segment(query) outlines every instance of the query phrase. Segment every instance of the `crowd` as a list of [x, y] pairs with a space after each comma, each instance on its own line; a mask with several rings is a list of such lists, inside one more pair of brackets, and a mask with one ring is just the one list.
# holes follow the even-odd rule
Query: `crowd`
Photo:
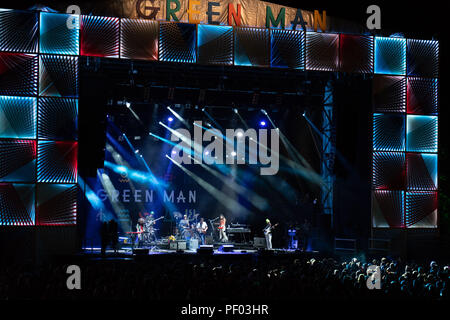
[[[405, 264], [398, 261], [384, 258], [379, 261], [363, 262], [355, 258], [346, 262], [338, 262], [331, 258], [281, 257], [271, 258], [257, 257], [225, 262], [209, 257], [194, 261], [182, 255], [159, 261], [150, 259], [132, 261], [116, 260], [84, 260], [80, 265], [82, 272], [81, 290], [68, 290], [66, 286], [66, 265], [55, 263], [43, 264], [38, 267], [26, 264], [0, 266], [0, 300], [11, 299], [110, 299], [217, 301], [235, 300], [260, 301], [307, 299], [400, 299], [449, 300], [449, 267], [432, 262], [428, 265], [421, 265], [414, 263]], [[381, 275], [380, 289], [369, 290], [367, 286], [367, 269], [371, 265], [378, 265]]]

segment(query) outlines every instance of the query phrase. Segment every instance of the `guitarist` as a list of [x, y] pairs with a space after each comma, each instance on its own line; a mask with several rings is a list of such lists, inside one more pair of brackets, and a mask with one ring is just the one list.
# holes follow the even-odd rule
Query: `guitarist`
[[205, 243], [205, 236], [208, 229], [208, 225], [207, 224], [204, 220], [204, 218], [200, 218], [200, 221], [197, 223], [196, 228], [197, 231], [199, 235], [201, 240], [201, 244], [204, 245]]
[[264, 229], [263, 230], [265, 236], [267, 249], [270, 250], [272, 250], [272, 230], [279, 224], [272, 225], [269, 219], [266, 219], [266, 225]]

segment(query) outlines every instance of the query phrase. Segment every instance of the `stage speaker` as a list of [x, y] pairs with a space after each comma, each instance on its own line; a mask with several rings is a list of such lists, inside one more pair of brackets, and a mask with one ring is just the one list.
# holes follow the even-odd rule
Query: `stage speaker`
[[214, 241], [213, 236], [206, 236], [205, 241], [207, 245], [213, 245]]
[[178, 240], [180, 241], [175, 241], [171, 242], [169, 248], [172, 250], [186, 250], [186, 241], [182, 240]]
[[254, 247], [257, 248], [264, 248], [266, 247], [266, 243], [265, 238], [258, 237], [254, 237]]
[[133, 254], [136, 255], [142, 256], [143, 255], [148, 255], [149, 253], [149, 249], [143, 248], [137, 248], [133, 249]]
[[199, 254], [206, 255], [212, 255], [214, 251], [213, 245], [199, 245], [201, 246], [197, 249], [197, 253]]
[[189, 249], [192, 250], [196, 250], [198, 248], [199, 244], [199, 243], [198, 239], [191, 239], [189, 243]]

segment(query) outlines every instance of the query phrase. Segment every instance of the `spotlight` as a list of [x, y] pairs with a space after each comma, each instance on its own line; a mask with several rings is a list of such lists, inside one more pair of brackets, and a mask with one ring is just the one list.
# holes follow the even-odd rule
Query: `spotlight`
[[135, 154], [138, 154], [139, 153], [139, 149], [136, 149], [135, 152]]
[[130, 102], [126, 102], [125, 104], [127, 108], [130, 108], [131, 104]]
[[175, 149], [174, 151], [173, 149], [172, 154], [175, 155], [176, 153]]
[[208, 155], [210, 153], [207, 151], [205, 151], [205, 155]]
[[174, 120], [173, 117], [168, 117], [168, 122], [172, 122]]
[[261, 112], [265, 115], [267, 115], [267, 113], [265, 109], [262, 109]]
[[237, 115], [238, 111], [236, 108], [235, 108], [233, 109], [234, 113], [236, 113]]
[[302, 115], [304, 117], [306, 117], [306, 111], [304, 111]]
[[237, 155], [238, 154], [234, 151], [232, 151], [231, 154], [233, 157]]
[[264, 121], [260, 121], [260, 126], [265, 127], [266, 126], [266, 122]]
[[237, 137], [240, 138], [244, 135], [243, 134], [240, 130], [237, 134]]

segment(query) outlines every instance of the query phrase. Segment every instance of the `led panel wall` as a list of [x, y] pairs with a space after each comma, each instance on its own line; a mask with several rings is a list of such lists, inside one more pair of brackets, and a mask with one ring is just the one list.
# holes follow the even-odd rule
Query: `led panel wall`
[[77, 129], [78, 107], [78, 99], [41, 97], [38, 104], [38, 127], [39, 139], [52, 140], [69, 140], [73, 141], [77, 140]]
[[439, 42], [430, 40], [421, 40], [407, 39], [407, 72], [408, 76], [424, 77], [437, 78], [439, 75]]
[[0, 96], [0, 138], [34, 139], [36, 138], [36, 111], [37, 99], [32, 97], [2, 96]]
[[436, 79], [419, 78], [413, 77], [408, 77], [407, 84], [407, 112], [411, 114], [433, 115], [437, 114], [438, 110], [438, 80]]
[[35, 224], [35, 184], [4, 183], [0, 183], [0, 226], [30, 226]]
[[36, 178], [36, 144], [35, 140], [20, 140], [10, 139], [6, 140], [2, 139], [0, 142], [0, 182], [34, 182]]
[[78, 149], [77, 142], [63, 141], [39, 141], [38, 144], [37, 178], [38, 182], [55, 183], [77, 183], [77, 153]]
[[331, 34], [312, 32], [306, 32], [306, 70], [331, 71], [338, 71], [339, 65], [339, 34]]
[[429, 116], [411, 115], [407, 115], [407, 121], [406, 150], [410, 152], [437, 152], [438, 144], [438, 120], [437, 116]]
[[407, 82], [405, 77], [392, 76], [374, 75], [372, 83], [373, 88], [372, 93], [372, 100], [373, 108], [375, 112], [406, 112], [406, 87]]
[[79, 16], [66, 14], [41, 12], [40, 15], [40, 52], [47, 54], [74, 55], [79, 55]]
[[407, 153], [407, 186], [408, 190], [416, 191], [421, 190], [430, 190], [434, 191], [437, 190], [437, 186], [438, 180], [437, 176], [438, 170], [438, 158], [437, 154], [429, 154], [411, 153]]
[[72, 225], [76, 224], [77, 202], [77, 186], [74, 184], [37, 184], [37, 205], [36, 209], [37, 213], [36, 222], [37, 225]]
[[340, 34], [339, 45], [340, 43], [340, 70], [345, 72], [354, 73], [373, 73], [374, 53], [374, 44], [372, 36], [348, 35], [344, 34]]
[[400, 228], [404, 227], [404, 207], [405, 197], [403, 191], [398, 191], [378, 190], [372, 192], [372, 226], [376, 228]]
[[302, 31], [271, 29], [271, 67], [280, 67], [296, 69], [305, 69], [305, 33]]
[[227, 65], [233, 65], [233, 28], [226, 26], [205, 25], [199, 24], [198, 27], [198, 38], [197, 42], [198, 50], [198, 62], [204, 64]]
[[405, 151], [405, 116], [401, 114], [381, 114], [375, 113], [373, 116], [373, 151]]
[[174, 62], [191, 63], [196, 63], [196, 25], [183, 23], [160, 23], [159, 44], [159, 60], [162, 61]]
[[78, 97], [78, 57], [50, 55], [40, 55], [39, 74], [39, 94], [43, 96], [64, 97]]
[[372, 185], [374, 189], [393, 190], [403, 190], [405, 187], [406, 172], [405, 159], [405, 153], [401, 152], [374, 152], [373, 157], [373, 180]]
[[409, 228], [436, 228], [438, 222], [437, 211], [438, 205], [437, 192], [432, 192], [422, 191], [420, 192], [407, 192], [406, 195], [406, 216], [405, 214], [406, 226]]
[[18, 52], [25, 53], [37, 53], [38, 45], [38, 12], [21, 11], [8, 9], [0, 9], [0, 51]]
[[9, 53], [0, 53], [0, 95], [24, 95], [33, 96], [37, 94], [38, 68], [38, 56], [31, 54]]
[[399, 75], [406, 75], [406, 39], [400, 38], [375, 37], [375, 65], [374, 72], [378, 74]]
[[80, 54], [86, 56], [109, 57], [114, 58], [119, 56], [119, 19], [112, 17], [86, 16], [81, 16], [80, 37]]
[[241, 66], [256, 66], [261, 67], [270, 65], [270, 52], [269, 33], [268, 29], [261, 28], [237, 27], [234, 28], [235, 36], [234, 64]]
[[129, 19], [121, 19], [120, 22], [121, 26], [120, 33], [120, 58], [150, 60], [158, 60], [158, 49], [159, 25], [158, 21]]

